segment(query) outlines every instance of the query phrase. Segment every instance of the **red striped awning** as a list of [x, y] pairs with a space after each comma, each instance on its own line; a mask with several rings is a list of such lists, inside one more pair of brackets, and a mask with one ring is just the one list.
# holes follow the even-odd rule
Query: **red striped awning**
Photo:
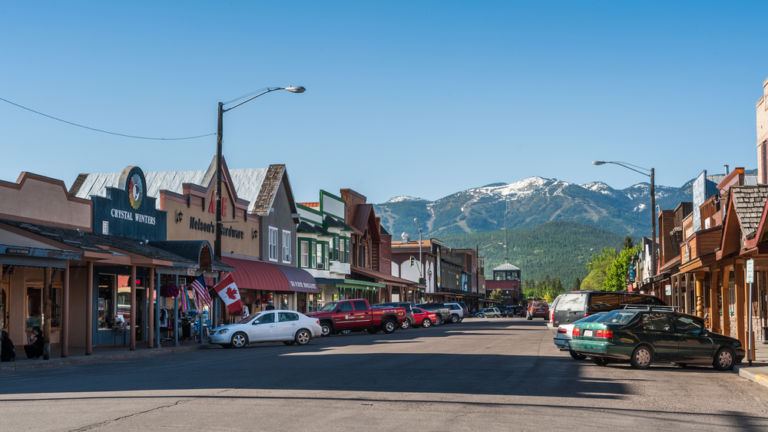
[[222, 257], [222, 261], [234, 268], [233, 276], [239, 289], [248, 289], [270, 291], [295, 292], [320, 293], [315, 280], [307, 271], [297, 268], [271, 263], [239, 259], [226, 257]]

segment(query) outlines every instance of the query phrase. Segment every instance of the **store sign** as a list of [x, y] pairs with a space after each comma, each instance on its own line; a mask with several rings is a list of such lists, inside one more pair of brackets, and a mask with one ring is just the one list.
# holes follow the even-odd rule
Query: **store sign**
[[110, 187], [106, 188], [106, 197], [92, 197], [94, 217], [94, 227], [101, 227], [104, 234], [144, 240], [166, 240], [166, 212], [155, 208], [155, 197], [147, 197], [147, 184], [142, 170], [137, 167], [129, 166], [124, 169], [120, 176], [118, 188]]
[[666, 284], [668, 285], [665, 285], [665, 295], [669, 296], [672, 295], [672, 288], [670, 284]]
[[5, 250], [6, 255], [30, 255], [30, 250], [31, 249], [27, 248], [10, 247]]

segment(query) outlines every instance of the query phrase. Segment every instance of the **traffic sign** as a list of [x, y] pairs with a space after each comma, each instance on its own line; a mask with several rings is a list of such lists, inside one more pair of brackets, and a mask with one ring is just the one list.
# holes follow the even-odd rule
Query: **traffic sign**
[[754, 282], [754, 260], [749, 258], [746, 262], [746, 283], [750, 283], [750, 284]]

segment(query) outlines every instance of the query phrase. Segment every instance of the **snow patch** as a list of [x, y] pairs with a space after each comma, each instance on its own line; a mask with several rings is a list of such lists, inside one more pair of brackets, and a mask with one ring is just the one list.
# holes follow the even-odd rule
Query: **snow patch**
[[411, 201], [425, 201], [424, 199], [416, 197], [404, 195], [400, 195], [402, 196], [397, 196], [392, 198], [385, 202], [388, 203], [393, 203]]

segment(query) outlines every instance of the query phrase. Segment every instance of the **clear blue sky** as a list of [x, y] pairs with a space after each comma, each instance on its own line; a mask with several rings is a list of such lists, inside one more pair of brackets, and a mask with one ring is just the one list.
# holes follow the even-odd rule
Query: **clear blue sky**
[[[100, 128], [141, 135], [184, 136], [216, 131], [216, 103], [263, 87], [299, 84], [307, 86], [307, 94], [273, 93], [225, 114], [224, 152], [231, 167], [263, 167], [271, 163], [286, 163], [297, 200], [314, 200], [319, 189], [355, 188], [377, 203], [401, 193], [435, 199], [455, 191], [494, 182], [509, 182], [535, 175], [582, 183], [598, 179], [623, 188], [644, 178], [615, 166], [592, 167], [592, 159], [623, 160], [657, 169], [657, 183], [678, 186], [703, 170], [722, 172], [722, 165], [755, 167], [755, 104], [768, 73], [767, 2], [577, 2], [450, 2], [446, 1], [328, 2], [3, 2], [0, 6], [0, 96], [45, 112]], [[138, 141], [95, 133], [60, 124], [0, 103], [0, 179], [15, 180], [21, 170], [63, 179], [69, 186], [79, 172], [115, 172], [132, 163], [148, 170], [204, 169], [215, 151], [215, 137], [185, 142]]]

